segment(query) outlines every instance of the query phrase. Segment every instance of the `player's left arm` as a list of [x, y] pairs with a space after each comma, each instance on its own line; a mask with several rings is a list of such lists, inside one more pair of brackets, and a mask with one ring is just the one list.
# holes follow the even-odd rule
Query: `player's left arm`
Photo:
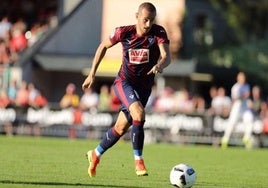
[[158, 73], [162, 73], [165, 68], [170, 64], [171, 60], [170, 54], [169, 45], [168, 43], [161, 43], [157, 46], [159, 46], [160, 53], [160, 57], [157, 64], [146, 74], [151, 74], [151, 73], [155, 74]]
[[107, 50], [108, 49], [114, 45], [109, 38], [100, 43], [95, 53], [94, 60], [93, 58], [92, 66], [89, 73], [87, 77], [82, 85], [82, 89], [84, 90], [91, 87], [95, 79], [95, 75], [100, 63], [105, 55]]

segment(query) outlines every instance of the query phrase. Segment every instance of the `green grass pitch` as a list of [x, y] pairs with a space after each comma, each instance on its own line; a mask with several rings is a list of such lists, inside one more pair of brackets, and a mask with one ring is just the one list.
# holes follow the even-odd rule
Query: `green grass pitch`
[[197, 179], [196, 184], [192, 187], [199, 188], [246, 188], [250, 187], [259, 188], [263, 188], [268, 186], [268, 149], [255, 149], [248, 151], [241, 147], [231, 147], [225, 150], [220, 148], [211, 146], [166, 144], [162, 143], [156, 144], [147, 144], [144, 148], [144, 156], [149, 175], [145, 177], [139, 177], [135, 176], [131, 144], [132, 143], [121, 140], [103, 156], [97, 170], [97, 176], [94, 178], [89, 178], [87, 174], [88, 163], [84, 154], [90, 149], [95, 147], [99, 141], [95, 141], [83, 139], [71, 140], [67, 138], [49, 138], [43, 137], [39, 138], [14, 136], [10, 138], [2, 135], [0, 138], [0, 188], [19, 187], [43, 187], [72, 188], [93, 187], [98, 188], [102, 187], [111, 188], [164, 188], [172, 187], [169, 183], [169, 174], [172, 167], [177, 164], [182, 163], [187, 163], [195, 168], [197, 175]]

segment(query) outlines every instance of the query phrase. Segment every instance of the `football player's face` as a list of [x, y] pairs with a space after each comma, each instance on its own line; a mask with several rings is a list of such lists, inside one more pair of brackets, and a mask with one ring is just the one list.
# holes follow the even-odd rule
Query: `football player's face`
[[149, 32], [155, 20], [155, 18], [156, 14], [153, 12], [151, 12], [145, 9], [142, 9], [141, 11], [137, 13], [136, 17], [137, 19], [137, 23], [138, 31], [140, 32], [139, 34], [143, 35]]

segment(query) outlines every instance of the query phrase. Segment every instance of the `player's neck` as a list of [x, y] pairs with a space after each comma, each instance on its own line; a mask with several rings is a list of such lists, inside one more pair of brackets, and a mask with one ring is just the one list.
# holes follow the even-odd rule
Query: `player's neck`
[[136, 35], [139, 36], [144, 36], [148, 34], [144, 32], [140, 29], [142, 28], [137, 27], [137, 24], [136, 27]]

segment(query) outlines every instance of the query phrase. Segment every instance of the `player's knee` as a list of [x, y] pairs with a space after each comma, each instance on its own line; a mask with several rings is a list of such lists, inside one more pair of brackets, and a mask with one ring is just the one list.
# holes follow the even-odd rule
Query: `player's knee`
[[140, 110], [136, 110], [132, 112], [131, 113], [132, 119], [136, 121], [143, 121], [145, 118], [145, 113], [144, 109], [138, 109]]
[[128, 126], [123, 127], [125, 126], [115, 126], [114, 129], [117, 133], [117, 134], [121, 136], [125, 134], [127, 132], [128, 128]]
[[129, 109], [130, 113], [131, 116], [133, 120], [139, 121], [143, 121], [145, 118], [145, 111], [143, 107], [140, 103], [133, 103], [133, 105], [131, 105]]

